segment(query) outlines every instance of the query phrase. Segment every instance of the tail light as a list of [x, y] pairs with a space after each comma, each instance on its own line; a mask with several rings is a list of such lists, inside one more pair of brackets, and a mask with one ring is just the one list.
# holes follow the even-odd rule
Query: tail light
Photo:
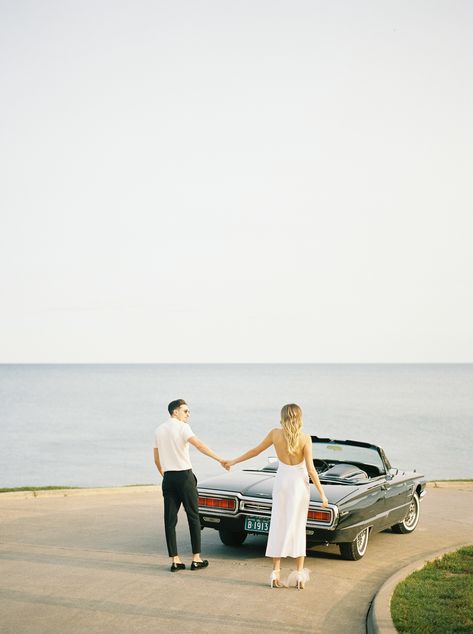
[[216, 509], [220, 509], [234, 511], [236, 508], [236, 500], [232, 499], [199, 496], [198, 503], [200, 507]]
[[309, 510], [308, 515], [308, 520], [311, 520], [321, 522], [330, 523], [332, 518], [331, 512], [326, 510]]

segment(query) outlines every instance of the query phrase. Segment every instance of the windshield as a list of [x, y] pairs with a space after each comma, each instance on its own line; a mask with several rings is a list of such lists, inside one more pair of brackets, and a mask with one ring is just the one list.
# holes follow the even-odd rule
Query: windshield
[[345, 463], [361, 465], [368, 465], [376, 467], [380, 473], [385, 473], [385, 466], [377, 449], [372, 447], [365, 447], [340, 443], [336, 441], [330, 441], [326, 442], [313, 442], [312, 447], [313, 459], [318, 461], [322, 460], [330, 464], [337, 463]]

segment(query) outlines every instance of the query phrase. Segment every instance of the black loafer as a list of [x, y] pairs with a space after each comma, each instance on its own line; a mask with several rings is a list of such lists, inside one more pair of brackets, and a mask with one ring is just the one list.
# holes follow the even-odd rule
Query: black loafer
[[191, 570], [196, 570], [208, 567], [209, 563], [208, 560], [204, 560], [200, 562], [192, 561], [191, 566]]
[[172, 572], [176, 572], [176, 571], [185, 569], [185, 564], [183, 563], [172, 563], [170, 570]]

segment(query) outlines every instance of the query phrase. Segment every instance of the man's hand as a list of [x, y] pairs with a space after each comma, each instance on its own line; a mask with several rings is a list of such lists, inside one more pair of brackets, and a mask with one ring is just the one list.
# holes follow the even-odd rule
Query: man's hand
[[230, 462], [232, 461], [226, 460], [221, 460], [220, 463], [223, 468], [228, 471], [230, 470], [231, 466]]

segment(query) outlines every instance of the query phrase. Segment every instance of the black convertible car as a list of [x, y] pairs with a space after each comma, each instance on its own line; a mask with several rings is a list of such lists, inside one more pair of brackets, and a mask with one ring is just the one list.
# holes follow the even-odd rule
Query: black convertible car
[[[383, 450], [379, 447], [368, 443], [348, 440], [336, 440], [312, 436], [314, 464], [329, 502], [329, 508], [323, 508], [316, 488], [312, 485], [306, 529], [308, 545], [336, 543], [344, 559], [358, 560], [365, 554], [370, 534], [390, 528], [397, 533], [411, 533], [416, 528], [420, 513], [420, 501], [425, 493], [425, 478], [416, 472], [392, 468]], [[275, 461], [260, 469], [249, 469], [212, 478], [198, 485], [201, 526], [217, 529], [223, 543], [230, 546], [242, 545], [248, 534], [268, 533], [271, 513], [273, 479], [279, 464]]]

